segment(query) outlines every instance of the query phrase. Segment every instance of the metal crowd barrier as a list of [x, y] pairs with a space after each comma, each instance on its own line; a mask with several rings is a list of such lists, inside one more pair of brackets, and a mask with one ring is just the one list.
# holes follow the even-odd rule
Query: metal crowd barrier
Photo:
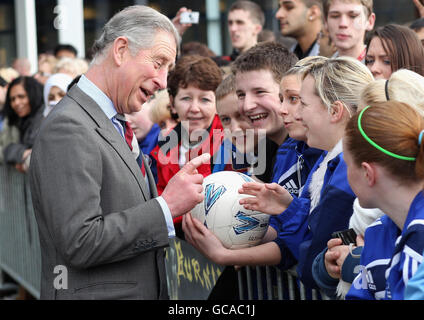
[[0, 268], [28, 291], [34, 298], [39, 298], [40, 294], [40, 282], [41, 258], [38, 231], [33, 209], [28, 178], [28, 176], [19, 172], [12, 167], [8, 166], [0, 165]]
[[[224, 268], [206, 259], [199, 253], [188, 243], [177, 238], [170, 240], [170, 246], [167, 250], [166, 261], [166, 265], [168, 277], [168, 289], [171, 299], [176, 300], [187, 300], [194, 299], [198, 300], [207, 299], [219, 276], [223, 272]], [[244, 267], [237, 271], [237, 281], [234, 285], [238, 286], [239, 297], [243, 300], [327, 300], [328, 298], [323, 292], [316, 290], [308, 290], [298, 279], [294, 268], [287, 271], [282, 271], [276, 267], [268, 266]]]
[[247, 266], [238, 271], [238, 281], [239, 295], [242, 299], [253, 300], [330, 300], [322, 291], [313, 289], [308, 289], [298, 280], [295, 268], [285, 271], [283, 271], [276, 267], [268, 266], [259, 266], [251, 267]]
[[[0, 270], [4, 271], [36, 298], [40, 298], [40, 288], [41, 258], [38, 231], [33, 209], [29, 185], [28, 176], [18, 172], [12, 167], [0, 165]], [[206, 259], [190, 245], [185, 241], [175, 238], [170, 240], [170, 247], [166, 249], [166, 266], [169, 296], [173, 300], [206, 300], [225, 268]], [[310, 294], [297, 279], [294, 270], [283, 271], [273, 267], [245, 267], [238, 270], [234, 285], [238, 287], [239, 295], [242, 300], [260, 300], [264, 299], [285, 300], [325, 299], [325, 296], [314, 290]]]

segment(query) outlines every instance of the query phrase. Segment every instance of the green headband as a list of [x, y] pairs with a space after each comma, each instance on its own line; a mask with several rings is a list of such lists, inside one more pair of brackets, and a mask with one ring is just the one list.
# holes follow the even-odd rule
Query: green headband
[[410, 161], [414, 161], [417, 159], [414, 157], [408, 157], [399, 155], [391, 152], [383, 148], [370, 139], [366, 134], [362, 128], [361, 121], [363, 114], [370, 106], [366, 106], [360, 113], [358, 119], [358, 128], [361, 134], [364, 138], [367, 141], [373, 146], [377, 149], [386, 154], [392, 157], [402, 160]]

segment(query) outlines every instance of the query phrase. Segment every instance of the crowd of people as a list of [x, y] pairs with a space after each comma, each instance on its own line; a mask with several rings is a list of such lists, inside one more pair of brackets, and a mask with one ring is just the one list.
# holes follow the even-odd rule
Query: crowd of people
[[[209, 299], [238, 298], [236, 266], [272, 265], [283, 270], [295, 268], [298, 278], [307, 289], [319, 289], [332, 299], [424, 299], [424, 145], [424, 74], [423, 17], [407, 26], [392, 24], [377, 27], [372, 0], [280, 0], [275, 17], [280, 22], [281, 36], [295, 38], [289, 46], [264, 29], [265, 16], [260, 6], [252, 1], [235, 1], [228, 11], [228, 29], [234, 51], [229, 56], [218, 56], [204, 44], [195, 42], [180, 43], [190, 25], [180, 23], [181, 13], [191, 10], [183, 6], [172, 20], [146, 6], [131, 6], [112, 16], [93, 46], [94, 57], [90, 64], [79, 58], [73, 46], [61, 45], [51, 54], [40, 54], [37, 74], [30, 75], [24, 59], [16, 59], [13, 68], [0, 69], [1, 120], [0, 161], [30, 175], [31, 190], [40, 236], [42, 260], [41, 299], [167, 299], [163, 251], [171, 237], [177, 237], [188, 242], [208, 259], [226, 267]], [[271, 216], [267, 232], [259, 246], [228, 250], [208, 228], [190, 215], [190, 210], [202, 200], [202, 178], [219, 171], [238, 171], [250, 176], [256, 181], [244, 184], [239, 193], [251, 195], [239, 201], [246, 209], [261, 211]], [[69, 269], [69, 289], [55, 289], [53, 268], [62, 264]], [[333, 234], [352, 229], [356, 237], [348, 243]], [[413, 2], [424, 18], [424, 7], [419, 0]]]
[[52, 54], [43, 53], [39, 56], [37, 73], [31, 74], [31, 67], [27, 58], [16, 58], [12, 67], [2, 68], [0, 73], [2, 88], [0, 123], [1, 132], [0, 137], [0, 163], [12, 165], [21, 172], [28, 172], [32, 147], [42, 121], [59, 101], [65, 96], [69, 86], [74, 78], [88, 71], [88, 62], [78, 57], [76, 49], [70, 45], [58, 45]]

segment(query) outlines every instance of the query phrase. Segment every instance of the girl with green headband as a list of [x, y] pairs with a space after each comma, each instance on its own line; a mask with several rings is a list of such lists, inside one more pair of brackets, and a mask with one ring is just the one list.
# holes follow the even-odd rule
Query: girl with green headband
[[[380, 278], [387, 282], [381, 286], [386, 289], [379, 294], [381, 299], [403, 299], [405, 287], [423, 260], [424, 242], [424, 195], [422, 191], [424, 184], [424, 149], [422, 141], [424, 130], [424, 119], [415, 108], [403, 103], [394, 101], [375, 103], [365, 108], [350, 120], [346, 128], [346, 133], [343, 141], [344, 153], [344, 158], [348, 168], [348, 177], [349, 183], [358, 198], [360, 205], [364, 208], [379, 208], [387, 215], [373, 224], [387, 224], [389, 232], [394, 235], [392, 241], [388, 240], [389, 249], [392, 254], [385, 265], [380, 268]], [[361, 272], [355, 280], [346, 298], [359, 298], [356, 294], [350, 295], [352, 291], [361, 289], [368, 290], [372, 289], [367, 282], [370, 267], [375, 266], [375, 261], [366, 261], [370, 251], [388, 251], [384, 247], [376, 248], [378, 242], [372, 241], [372, 228], [368, 228], [365, 234], [365, 244], [361, 256]]]

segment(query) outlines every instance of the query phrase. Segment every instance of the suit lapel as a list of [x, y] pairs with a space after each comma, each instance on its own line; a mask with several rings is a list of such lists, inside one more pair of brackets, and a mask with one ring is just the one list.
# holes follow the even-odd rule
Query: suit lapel
[[96, 132], [114, 149], [124, 162], [135, 177], [146, 201], [151, 198], [150, 197], [144, 178], [138, 165], [133, 155], [125, 141], [120, 135], [113, 125], [111, 121], [97, 104], [77, 86], [74, 86], [67, 94], [73, 99], [87, 112], [97, 125]]
[[104, 139], [108, 143], [112, 146], [121, 158], [125, 163], [135, 177], [138, 184], [146, 201], [150, 198], [145, 182], [140, 169], [133, 155], [125, 142], [116, 130], [112, 125], [114, 132], [107, 128], [96, 128], [96, 130]]

